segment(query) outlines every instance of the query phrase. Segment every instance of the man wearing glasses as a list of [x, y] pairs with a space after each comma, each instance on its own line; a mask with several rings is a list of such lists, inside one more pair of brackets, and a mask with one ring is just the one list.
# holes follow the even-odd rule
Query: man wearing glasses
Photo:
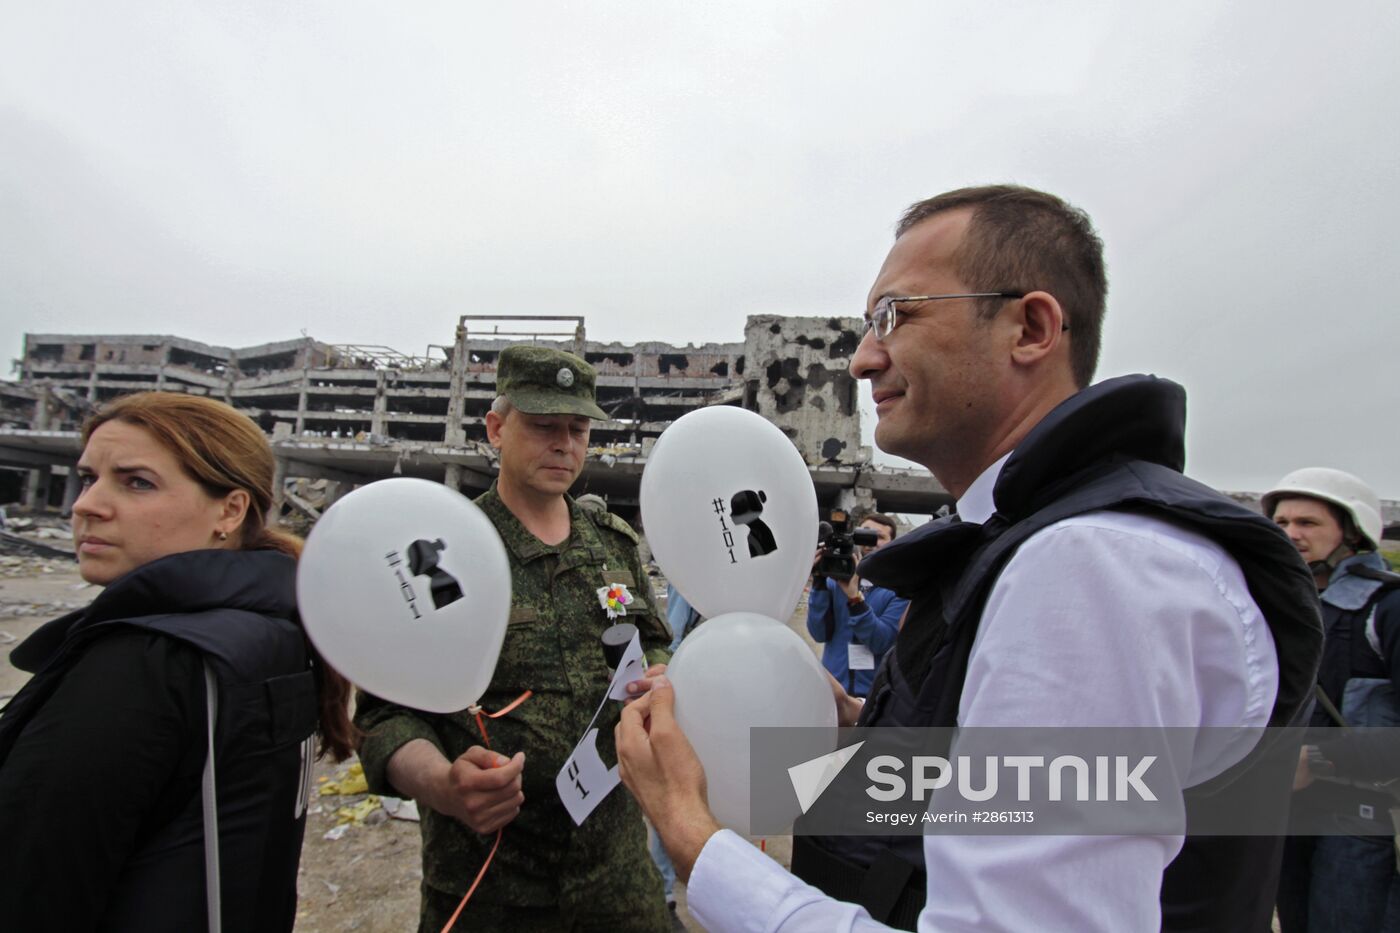
[[[1013, 186], [952, 191], [910, 207], [869, 296], [866, 334], [849, 365], [853, 375], [871, 381], [881, 449], [924, 464], [957, 499], [957, 515], [931, 523], [866, 558], [859, 574], [912, 599], [906, 621], [863, 706], [838, 694], [840, 719], [872, 726], [1009, 726], [1256, 727], [1293, 723], [1310, 691], [1321, 639], [1316, 596], [1306, 569], [1272, 523], [1181, 475], [1184, 458], [1184, 393], [1178, 385], [1146, 376], [1120, 377], [1089, 387], [1097, 361], [1106, 290], [1102, 246], [1086, 215], [1051, 195]], [[662, 837], [688, 887], [689, 910], [709, 930], [840, 930], [888, 925], [921, 930], [1267, 930], [1279, 846], [1267, 837], [971, 835], [794, 837], [794, 878], [712, 819], [703, 799], [703, 771], [671, 714], [675, 697], [664, 683], [625, 712], [617, 731], [622, 774]], [[1201, 783], [1246, 757], [1253, 739], [1226, 760], [1173, 759], [1183, 787]]]

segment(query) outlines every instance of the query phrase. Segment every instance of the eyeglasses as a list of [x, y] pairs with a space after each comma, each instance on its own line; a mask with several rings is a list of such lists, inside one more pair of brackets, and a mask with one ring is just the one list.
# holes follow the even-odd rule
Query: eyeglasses
[[[995, 293], [975, 293], [901, 297], [887, 296], [880, 299], [866, 319], [863, 333], [873, 330], [878, 341], [882, 341], [890, 334], [897, 324], [895, 304], [900, 302], [932, 301], [954, 299], [987, 298], [1023, 298], [1026, 294], [1019, 292], [999, 292]], [[1068, 330], [1067, 323], [1062, 329]]]

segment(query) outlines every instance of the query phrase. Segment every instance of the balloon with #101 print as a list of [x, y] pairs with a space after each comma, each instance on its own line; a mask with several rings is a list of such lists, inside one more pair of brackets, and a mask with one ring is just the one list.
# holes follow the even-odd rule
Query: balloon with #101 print
[[467, 498], [439, 483], [407, 477], [376, 481], [347, 494], [326, 511], [311, 531], [297, 567], [298, 608], [309, 637], [327, 662], [351, 681], [371, 693], [402, 705], [431, 712], [453, 712], [475, 704], [490, 683], [506, 630], [511, 602], [510, 571], [504, 547], [491, 521]]
[[654, 556], [667, 578], [702, 616], [710, 618], [730, 612], [754, 612], [785, 621], [793, 611], [809, 574], [816, 546], [818, 519], [815, 491], [806, 464], [790, 440], [776, 427], [757, 414], [734, 406], [713, 406], [688, 413], [667, 427], [649, 454], [639, 490], [642, 522]]
[[770, 618], [741, 611], [709, 619], [683, 641], [665, 672], [675, 691], [675, 716], [705, 768], [709, 806], [716, 819], [724, 826], [748, 835], [750, 824], [750, 729], [754, 727], [824, 727], [831, 730], [830, 748], [835, 746], [837, 718], [831, 684], [810, 647], [792, 630]]

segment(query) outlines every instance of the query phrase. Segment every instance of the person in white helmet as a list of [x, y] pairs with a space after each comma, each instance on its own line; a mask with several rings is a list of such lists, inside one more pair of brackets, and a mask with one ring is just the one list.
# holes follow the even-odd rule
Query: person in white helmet
[[1319, 831], [1347, 831], [1356, 835], [1294, 836], [1287, 841], [1277, 903], [1282, 933], [1400, 932], [1400, 884], [1389, 809], [1398, 803], [1388, 791], [1366, 784], [1400, 777], [1400, 753], [1383, 733], [1343, 733], [1339, 726], [1400, 726], [1400, 575], [1392, 574], [1376, 550], [1383, 529], [1378, 497], [1361, 479], [1340, 470], [1316, 467], [1291, 472], [1263, 497], [1263, 508], [1284, 530], [1312, 569], [1323, 603], [1325, 641], [1312, 724], [1330, 737], [1303, 748], [1295, 781], [1295, 820], [1321, 820]]

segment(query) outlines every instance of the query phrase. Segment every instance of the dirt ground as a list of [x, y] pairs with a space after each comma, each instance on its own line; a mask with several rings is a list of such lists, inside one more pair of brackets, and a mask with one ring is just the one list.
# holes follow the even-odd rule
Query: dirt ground
[[[327, 840], [324, 834], [336, 827], [336, 810], [365, 799], [363, 794], [349, 797], [321, 797], [309, 816], [298, 885], [300, 897], [296, 933], [331, 933], [335, 931], [358, 931], [362, 933], [413, 933], [417, 928], [418, 890], [421, 878], [418, 824], [392, 819], [370, 825], [352, 825], [339, 839]], [[786, 867], [790, 859], [791, 836], [766, 838], [766, 851]], [[684, 883], [677, 883], [678, 916], [695, 930], [685, 906]], [[318, 768], [318, 776], [333, 778], [346, 770], [346, 765], [328, 767], [323, 763]], [[461, 930], [470, 930], [470, 903], [462, 915]]]
[[[314, 798], [308, 818], [298, 886], [300, 895], [296, 933], [337, 933], [342, 930], [363, 933], [411, 933], [416, 929], [419, 885], [421, 881], [419, 824], [390, 818], [381, 808], [343, 830], [335, 839], [325, 836], [337, 828], [340, 808], [352, 808], [366, 800], [364, 793], [345, 796], [325, 795]], [[8, 664], [9, 652], [42, 623], [88, 603], [98, 591], [81, 580], [71, 560], [0, 556], [0, 706], [22, 686], [29, 676]], [[764, 839], [767, 853], [786, 866], [790, 858], [791, 838], [787, 836]], [[323, 761], [317, 767], [318, 788], [343, 776], [349, 764], [335, 766]], [[802, 607], [788, 623], [808, 644]], [[688, 921], [683, 884], [676, 885], [681, 920]], [[459, 922], [462, 930], [470, 930], [470, 905]]]

